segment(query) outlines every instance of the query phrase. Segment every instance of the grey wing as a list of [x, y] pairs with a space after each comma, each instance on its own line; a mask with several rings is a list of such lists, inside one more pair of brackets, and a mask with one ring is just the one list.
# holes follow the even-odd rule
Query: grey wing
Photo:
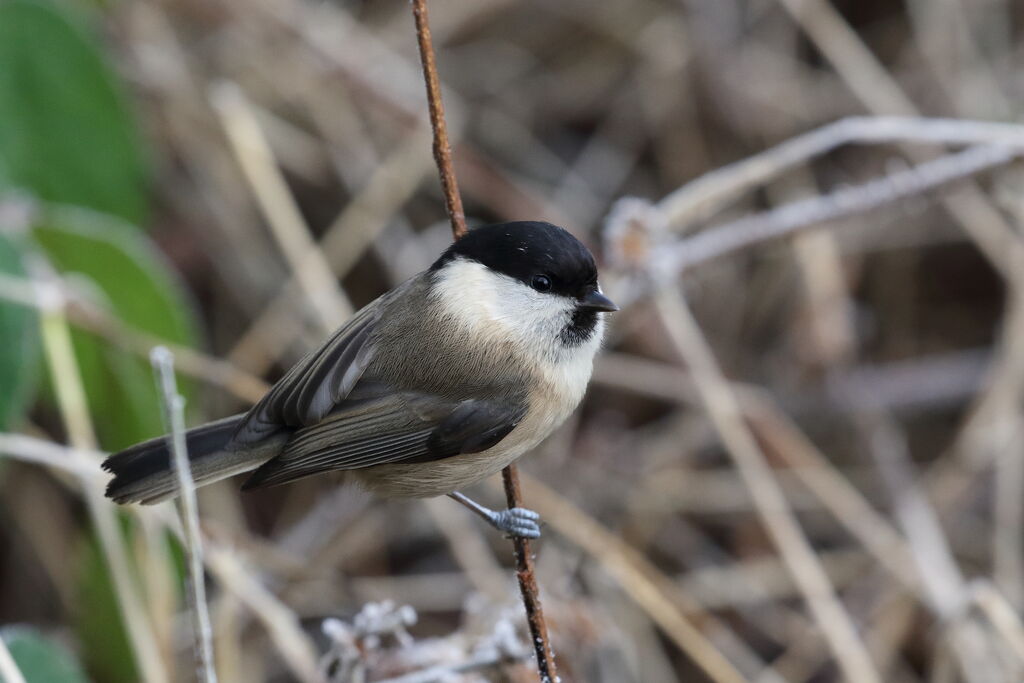
[[301, 360], [255, 405], [246, 413], [228, 446], [243, 446], [257, 442], [284, 428], [299, 428], [317, 423], [347, 397], [363, 373], [373, 356], [372, 334], [384, 311], [387, 302], [402, 291], [404, 285], [379, 298], [359, 311], [319, 348]]
[[317, 424], [297, 430], [280, 455], [258, 468], [243, 485], [244, 490], [284, 483], [314, 474], [332, 470], [358, 469], [382, 464], [422, 462], [482, 451], [496, 444], [515, 428], [525, 413], [526, 403], [517, 401], [448, 400], [431, 395], [412, 392], [400, 392], [372, 399], [354, 401], [342, 406]]

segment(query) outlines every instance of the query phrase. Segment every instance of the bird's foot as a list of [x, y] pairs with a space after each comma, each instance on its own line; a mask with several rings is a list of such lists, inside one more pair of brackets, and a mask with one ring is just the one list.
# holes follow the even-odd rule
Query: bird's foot
[[536, 512], [526, 508], [517, 507], [498, 511], [491, 510], [485, 518], [492, 526], [510, 536], [532, 539], [539, 538], [541, 534], [540, 527], [540, 515]]
[[518, 507], [504, 510], [493, 510], [478, 503], [457, 491], [448, 495], [471, 510], [485, 520], [493, 527], [511, 537], [517, 537], [535, 539], [540, 537], [540, 515], [535, 511], [525, 508]]

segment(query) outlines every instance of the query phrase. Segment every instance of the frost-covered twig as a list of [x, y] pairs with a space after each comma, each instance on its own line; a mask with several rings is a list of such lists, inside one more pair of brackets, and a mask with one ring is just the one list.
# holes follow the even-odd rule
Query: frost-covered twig
[[[447, 680], [456, 674], [491, 668], [504, 662], [523, 660], [530, 656], [530, 649], [519, 638], [512, 622], [502, 616], [494, 622], [491, 633], [476, 643], [464, 655], [460, 646], [453, 654], [447, 644], [466, 640], [457, 634], [453, 639], [432, 639], [414, 642], [405, 629], [417, 621], [416, 612], [408, 605], [400, 606], [391, 601], [366, 604], [350, 623], [333, 618], [323, 620], [322, 630], [332, 641], [331, 648], [321, 661], [321, 667], [331, 682], [346, 683], [364, 680], [375, 663], [393, 671], [396, 664], [406, 669], [424, 665], [422, 656], [428, 652], [429, 659], [455, 659], [384, 679], [374, 679], [384, 683], [427, 683]], [[398, 647], [389, 651], [382, 650], [382, 638], [391, 636], [398, 641]]]
[[364, 679], [366, 675], [366, 654], [379, 649], [382, 637], [391, 635], [404, 647], [412, 646], [412, 639], [406, 629], [416, 623], [418, 616], [413, 608], [407, 605], [398, 606], [389, 601], [367, 603], [352, 620], [351, 624], [335, 618], [324, 619], [321, 627], [324, 634], [331, 640], [332, 644], [328, 651], [321, 659], [320, 666], [328, 680], [343, 683]]
[[377, 683], [434, 683], [447, 680], [456, 674], [489, 668], [508, 660], [507, 656], [496, 650], [478, 652], [465, 661], [455, 664], [437, 666], [391, 678], [381, 680]]
[[678, 189], [658, 202], [657, 207], [668, 223], [678, 229], [684, 229], [695, 221], [721, 207], [729, 200], [808, 160], [848, 144], [919, 143], [946, 145], [998, 145], [1024, 152], [1024, 125], [967, 120], [915, 117], [880, 116], [845, 118], [786, 141], [760, 153], [703, 175]]
[[1009, 162], [1024, 152], [1021, 148], [1001, 146], [983, 146], [948, 155], [856, 186], [842, 188], [828, 194], [790, 203], [774, 210], [753, 215], [709, 229], [675, 244], [662, 254], [661, 272], [674, 273], [754, 244], [784, 236], [821, 223], [867, 212], [896, 201]]
[[188, 582], [191, 589], [191, 609], [196, 649], [198, 677], [206, 683], [216, 683], [217, 679], [213, 652], [212, 633], [205, 586], [203, 548], [198, 513], [198, 504], [187, 451], [184, 418], [184, 398], [177, 392], [173, 355], [166, 347], [158, 346], [152, 350], [150, 357], [158, 381], [171, 453], [171, 460], [178, 484], [179, 494], [178, 500], [182, 517]]
[[646, 266], [657, 280], [671, 281], [682, 271], [717, 258], [763, 242], [791, 235], [826, 222], [868, 212], [897, 201], [1010, 162], [1024, 153], [1024, 146], [989, 145], [969, 148], [859, 185], [841, 188], [827, 194], [789, 203], [781, 207], [708, 228], [693, 236], [672, 241], [665, 216], [655, 207], [635, 198], [621, 201], [609, 216], [606, 229], [610, 250], [620, 265], [628, 267]]

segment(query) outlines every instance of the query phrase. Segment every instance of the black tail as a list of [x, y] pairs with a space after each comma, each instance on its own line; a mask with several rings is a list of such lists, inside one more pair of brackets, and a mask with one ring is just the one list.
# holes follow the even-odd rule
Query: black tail
[[[144, 442], [112, 455], [103, 464], [103, 468], [115, 475], [107, 487], [106, 495], [119, 503], [137, 502], [151, 504], [177, 495], [177, 479], [172, 472], [168, 438], [164, 436]], [[214, 422], [189, 430], [186, 435], [187, 445], [192, 474], [197, 487], [257, 467], [274, 453], [263, 454], [263, 450], [231, 451], [224, 450], [242, 416], [238, 415]]]

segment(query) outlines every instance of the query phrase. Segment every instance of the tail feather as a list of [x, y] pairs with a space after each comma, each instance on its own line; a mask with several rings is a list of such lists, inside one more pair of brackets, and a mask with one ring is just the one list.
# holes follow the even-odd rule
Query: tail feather
[[[107, 487], [106, 495], [118, 503], [139, 502], [145, 504], [156, 503], [175, 496], [178, 491], [177, 478], [172, 469], [168, 438], [164, 436], [149, 440], [112, 455], [103, 464], [103, 468], [115, 475]], [[284, 440], [273, 439], [255, 448], [229, 451], [225, 449], [242, 417], [237, 415], [191, 429], [185, 434], [192, 476], [197, 487], [237, 474], [254, 469], [278, 452]]]

